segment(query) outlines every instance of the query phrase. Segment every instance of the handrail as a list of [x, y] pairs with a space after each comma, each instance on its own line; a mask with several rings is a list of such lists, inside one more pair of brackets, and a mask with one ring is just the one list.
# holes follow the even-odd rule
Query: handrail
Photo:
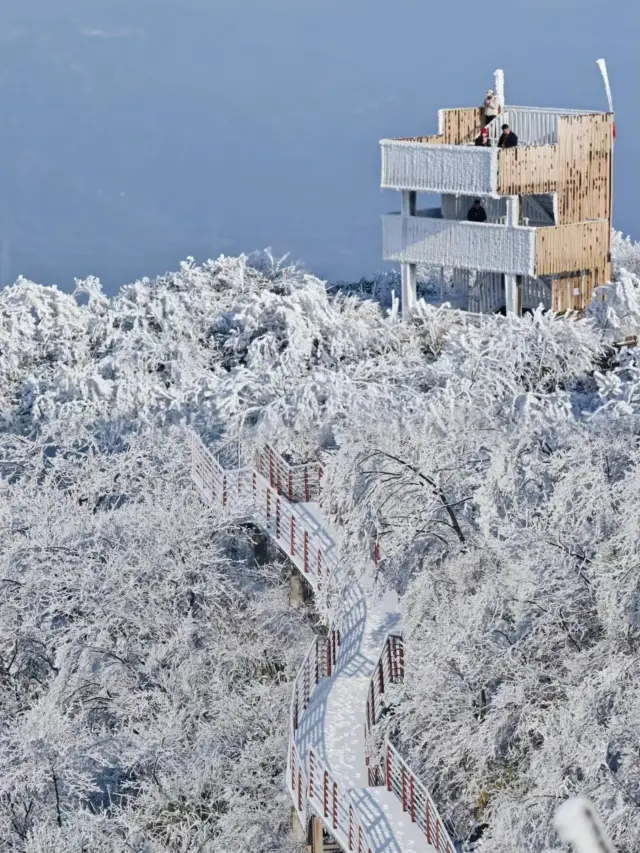
[[358, 853], [375, 853], [375, 847], [368, 838], [366, 830], [359, 817], [357, 807], [354, 803], [349, 790], [343, 790], [314, 750], [310, 746], [307, 759], [308, 779], [307, 797], [330, 833], [343, 845], [346, 851]]
[[323, 468], [319, 462], [309, 462], [296, 465], [289, 465], [274, 449], [271, 445], [267, 444], [260, 448], [257, 455], [257, 469], [268, 480], [272, 488], [276, 488], [279, 493], [284, 495], [291, 501], [298, 501], [309, 502], [319, 496]]
[[[386, 739], [384, 758], [382, 767], [367, 758], [369, 780], [370, 786], [383, 784], [401, 801], [403, 810], [409, 813], [412, 821], [418, 825], [424, 834], [428, 843], [433, 845], [441, 853], [454, 853], [454, 847], [446, 828], [428, 791], [390, 742]], [[367, 699], [365, 730], [365, 741], [369, 744], [372, 727], [380, 720], [384, 706], [382, 698], [390, 684], [404, 681], [404, 660], [403, 637], [398, 634], [389, 634], [371, 679]]]
[[427, 789], [412, 771], [393, 745], [387, 740], [385, 744], [385, 762], [384, 766], [385, 782], [388, 791], [393, 792], [402, 804], [403, 811], [408, 812], [412, 821], [418, 825], [424, 834], [428, 843], [434, 846], [439, 853], [455, 853], [455, 848], [434, 802]]
[[[308, 528], [303, 508], [293, 502], [310, 493], [305, 489], [314, 465], [290, 466], [269, 447], [256, 457], [269, 465], [268, 478], [259, 469], [247, 468], [228, 469], [204, 445], [194, 433], [192, 440], [192, 479], [204, 502], [228, 508], [240, 501], [252, 503], [254, 515], [311, 584], [319, 590], [335, 568], [335, 556], [328, 554], [318, 531]], [[329, 636], [315, 636], [296, 675], [290, 707], [290, 728], [287, 776], [292, 797], [299, 814], [304, 818], [310, 801], [327, 828], [348, 853], [375, 853], [350, 792], [342, 789], [311, 746], [304, 762], [298, 754], [295, 738], [303, 716], [319, 683], [334, 673], [339, 658], [340, 630], [331, 627]], [[377, 770], [374, 785], [386, 784], [388, 789], [402, 800], [403, 807], [441, 853], [454, 853], [454, 848], [430, 795], [392, 745], [386, 742], [383, 777]], [[399, 681], [404, 677], [404, 655], [401, 635], [392, 634], [387, 637], [370, 686], [367, 700], [365, 734], [368, 739], [371, 728], [379, 719], [382, 707], [381, 698], [387, 684]], [[282, 479], [278, 483], [277, 472], [286, 473], [287, 494], [293, 496], [291, 501], [282, 492]], [[314, 489], [319, 489], [323, 469], [317, 464]], [[373, 551], [377, 562], [380, 558], [380, 547], [377, 541]], [[243, 462], [239, 451], [234, 458], [239, 463]], [[276, 472], [276, 483], [272, 479], [272, 472]]]

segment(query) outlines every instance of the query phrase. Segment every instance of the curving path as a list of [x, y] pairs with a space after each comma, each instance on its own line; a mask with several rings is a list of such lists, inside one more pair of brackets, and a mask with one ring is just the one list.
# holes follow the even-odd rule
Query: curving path
[[[388, 685], [403, 678], [404, 667], [398, 601], [394, 593], [377, 594], [374, 583], [375, 565], [371, 560], [370, 571], [347, 587], [344, 615], [339, 625], [332, 626], [328, 637], [316, 637], [297, 676], [292, 696], [287, 781], [302, 827], [306, 827], [311, 817], [317, 818], [344, 851], [363, 853], [454, 853], [454, 847], [427, 790], [388, 742], [382, 767], [367, 759], [366, 740], [370, 728], [380, 718]], [[338, 537], [313, 499], [319, 492], [321, 469], [319, 465], [290, 466], [268, 445], [247, 465], [238, 448], [213, 456], [194, 435], [192, 450], [192, 478], [203, 500], [211, 506], [234, 507], [265, 530], [290, 559], [317, 594], [322, 595], [332, 574], [339, 580]]]

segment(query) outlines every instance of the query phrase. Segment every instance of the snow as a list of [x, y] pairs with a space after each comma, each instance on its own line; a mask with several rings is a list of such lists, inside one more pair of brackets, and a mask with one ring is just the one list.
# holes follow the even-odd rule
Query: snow
[[[186, 848], [289, 852], [289, 794], [282, 786], [292, 682], [311, 639], [312, 624], [291, 608], [278, 570], [261, 574], [264, 596], [229, 596], [228, 576], [246, 582], [251, 556], [221, 557], [215, 542], [241, 541], [219, 514], [202, 509], [187, 486], [186, 424], [195, 428], [208, 444], [240, 438], [249, 445], [268, 439], [296, 461], [320, 458], [325, 471], [320, 505], [296, 509], [340, 556], [361, 616], [343, 635], [344, 660], [331, 680], [323, 680], [304, 724], [335, 770], [358, 791], [364, 791], [362, 693], [390, 617], [401, 611], [407, 658], [404, 684], [387, 694], [395, 706], [372, 730], [374, 746], [388, 737], [432, 792], [443, 816], [463, 838], [476, 826], [481, 801], [486, 848], [494, 853], [558, 849], [552, 818], [557, 804], [573, 793], [588, 795], [620, 853], [640, 849], [637, 809], [623, 790], [638, 798], [640, 582], [638, 576], [640, 357], [637, 348], [616, 352], [605, 347], [640, 328], [640, 252], [637, 244], [613, 237], [615, 281], [583, 319], [473, 317], [419, 303], [410, 323], [400, 323], [372, 301], [328, 296], [322, 281], [275, 265], [260, 273], [242, 258], [185, 266], [160, 280], [139, 282], [108, 300], [95, 281], [81, 283], [89, 302], [23, 280], [0, 293], [0, 452], [3, 591], [0, 597], [0, 651], [11, 687], [0, 693], [0, 839], [22, 851], [23, 815], [16, 830], [8, 801], [34, 804], [28, 816], [36, 848], [59, 852], [86, 847], [101, 853], [142, 845], [144, 828], [161, 820], [169, 835], [149, 841], [161, 853]], [[142, 782], [123, 804], [91, 811], [78, 806], [128, 779], [129, 772]], [[229, 809], [221, 824], [222, 840], [205, 838], [200, 805], [211, 800], [211, 783]], [[376, 599], [367, 556], [377, 538], [385, 545], [378, 586], [398, 589], [399, 603]], [[54, 789], [41, 758], [44, 748], [68, 775], [61, 792], [63, 827], [57, 825]], [[338, 621], [345, 597], [316, 597], [322, 619]], [[79, 648], [89, 633], [99, 638], [98, 652]], [[263, 680], [273, 661], [278, 683]]]
[[491, 272], [503, 272], [512, 274], [533, 276], [535, 269], [535, 228], [520, 226], [507, 226], [491, 223], [477, 223], [421, 217], [403, 217], [397, 214], [383, 215], [383, 258], [399, 262], [421, 263]]
[[352, 794], [353, 799], [358, 808], [358, 812], [369, 839], [375, 846], [375, 853], [435, 853], [436, 848], [428, 844], [420, 828], [411, 821], [409, 812], [403, 812], [401, 801], [383, 786], [365, 788]]
[[[294, 739], [298, 756], [306, 756], [310, 747], [320, 756], [341, 791], [347, 791], [352, 795], [358, 816], [364, 827], [370, 827], [369, 841], [374, 844], [373, 853], [410, 853], [429, 849], [419, 828], [411, 822], [394, 795], [381, 788], [369, 788], [365, 751], [365, 728], [367, 696], [371, 680], [388, 634], [399, 629], [400, 619], [398, 596], [392, 591], [381, 592], [375, 588], [375, 565], [371, 561], [361, 581], [348, 583], [342, 609], [344, 614], [339, 623], [341, 639], [336, 672], [329, 678], [322, 680], [314, 692], [308, 707], [300, 717]], [[339, 543], [336, 532], [328, 522], [317, 504], [290, 504], [282, 499], [287, 514], [291, 511], [321, 540], [328, 553], [339, 553]], [[265, 514], [259, 508], [257, 518], [273, 535], [273, 524], [267, 526]], [[335, 581], [340, 586], [341, 566], [338, 562]], [[258, 477], [261, 486], [267, 482]]]
[[459, 193], [485, 195], [495, 194], [497, 190], [498, 150], [494, 148], [487, 149], [482, 147], [423, 143], [410, 141], [385, 139], [381, 140], [382, 156], [382, 171], [381, 186], [385, 188], [406, 189], [438, 193]]

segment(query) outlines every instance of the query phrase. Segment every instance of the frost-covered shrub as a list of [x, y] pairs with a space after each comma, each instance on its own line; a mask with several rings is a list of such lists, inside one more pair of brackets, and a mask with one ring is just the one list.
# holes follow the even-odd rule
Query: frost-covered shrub
[[408, 679], [378, 735], [390, 734], [423, 777], [461, 838], [479, 821], [492, 852], [557, 848], [550, 817], [560, 799], [577, 790], [592, 797], [622, 853], [640, 848], [636, 803], [640, 800], [637, 756], [639, 603], [637, 450], [640, 380], [637, 349], [611, 355], [609, 344], [637, 330], [637, 247], [618, 240], [614, 245], [626, 268], [586, 319], [486, 317], [477, 325], [462, 314], [422, 304], [409, 325], [366, 298], [328, 291], [319, 279], [274, 259], [221, 258], [199, 266], [187, 260], [176, 273], [130, 285], [108, 300], [95, 279], [79, 282], [76, 297], [22, 280], [0, 293], [0, 518], [4, 545], [0, 559], [0, 831], [7, 850], [188, 850], [290, 850], [287, 794], [283, 787], [289, 683], [309, 630], [289, 613], [276, 575], [248, 570], [246, 535], [207, 515], [190, 493], [183, 425], [192, 425], [208, 442], [240, 435], [248, 445], [266, 435], [295, 459], [321, 455], [325, 464], [324, 509], [344, 525], [343, 556], [357, 573], [380, 537], [385, 557], [378, 580], [402, 591]]
[[291, 609], [278, 567], [255, 565], [247, 532], [205, 511], [189, 484], [188, 447], [179, 431], [163, 434], [147, 431], [114, 456], [59, 446], [55, 455], [43, 458], [41, 447], [30, 441], [1, 440], [0, 454], [15, 475], [0, 482], [0, 628], [0, 848], [11, 852], [90, 850], [99, 853], [133, 850], [158, 853], [193, 850], [232, 853], [297, 849], [290, 837], [290, 800], [283, 783], [283, 757], [286, 753], [291, 684], [312, 632]]

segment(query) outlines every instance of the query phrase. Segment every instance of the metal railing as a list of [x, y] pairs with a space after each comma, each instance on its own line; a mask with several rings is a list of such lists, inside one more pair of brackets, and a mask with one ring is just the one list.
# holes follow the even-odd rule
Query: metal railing
[[308, 802], [312, 803], [314, 809], [327, 829], [346, 851], [357, 853], [375, 853], [377, 848], [368, 839], [366, 830], [359, 816], [358, 811], [348, 790], [343, 790], [314, 750], [310, 748], [308, 754]]
[[[287, 475], [292, 468], [315, 470], [307, 466], [290, 466], [269, 447], [257, 457], [269, 463], [269, 478], [251, 467], [226, 468], [227, 464], [243, 465], [242, 453], [228, 445], [220, 458], [206, 449], [197, 435], [192, 436], [192, 479], [203, 501], [209, 506], [232, 507], [240, 500], [250, 500], [258, 520], [318, 589], [332, 567], [332, 557], [326, 554], [321, 535], [315, 530], [309, 530], [299, 509], [280, 493], [278, 482], [272, 483], [271, 472], [279, 470]], [[298, 753], [295, 738], [302, 717], [321, 681], [334, 673], [340, 650], [340, 631], [331, 629], [329, 636], [315, 637], [295, 678], [290, 709], [290, 729], [287, 777], [293, 801], [300, 816], [305, 819], [310, 804], [327, 829], [347, 853], [374, 853], [377, 848], [370, 841], [350, 791], [342, 788], [311, 746], [304, 761]], [[370, 786], [383, 785], [398, 798], [404, 811], [421, 830], [427, 842], [440, 853], [455, 853], [455, 848], [431, 795], [388, 739], [384, 746], [384, 758], [381, 766], [372, 765], [368, 759]], [[384, 707], [383, 697], [388, 685], [402, 681], [404, 677], [404, 652], [401, 634], [391, 634], [387, 638], [370, 682], [365, 713], [365, 740], [369, 740], [372, 728], [379, 720]], [[569, 835], [580, 820], [572, 813], [558, 822], [564, 840], [571, 840], [582, 853], [592, 853], [587, 829]], [[376, 563], [381, 559], [380, 546], [377, 541], [373, 547]], [[598, 849], [606, 853], [613, 853], [613, 847], [603, 843]], [[317, 488], [321, 477], [321, 468], [317, 465]], [[305, 474], [296, 483], [305, 487]], [[294, 487], [288, 494], [300, 494]]]
[[496, 117], [488, 126], [489, 138], [495, 143], [500, 136], [502, 124], [507, 123], [517, 136], [520, 145], [538, 145], [553, 144], [558, 142], [559, 128], [559, 119], [563, 116], [593, 114], [599, 111], [561, 109], [557, 108], [545, 108], [507, 105], [502, 114]]
[[274, 450], [272, 446], [267, 444], [260, 449], [257, 455], [257, 466], [259, 473], [269, 481], [271, 487], [287, 497], [289, 501], [296, 501], [309, 502], [316, 499], [319, 495], [323, 470], [321, 464], [317, 462], [310, 462], [297, 465], [290, 465]]
[[412, 771], [394, 747], [387, 740], [385, 748], [385, 762], [384, 771], [387, 790], [393, 792], [402, 804], [403, 811], [408, 812], [412, 822], [417, 824], [424, 834], [428, 844], [434, 846], [439, 853], [455, 853], [455, 848], [439, 813], [427, 789]]
[[323, 678], [331, 676], [335, 669], [340, 643], [340, 631], [334, 628], [328, 636], [317, 636], [312, 643], [299, 669], [294, 682], [290, 713], [291, 733], [292, 738], [298, 729], [301, 717], [308, 706], [315, 689]]

